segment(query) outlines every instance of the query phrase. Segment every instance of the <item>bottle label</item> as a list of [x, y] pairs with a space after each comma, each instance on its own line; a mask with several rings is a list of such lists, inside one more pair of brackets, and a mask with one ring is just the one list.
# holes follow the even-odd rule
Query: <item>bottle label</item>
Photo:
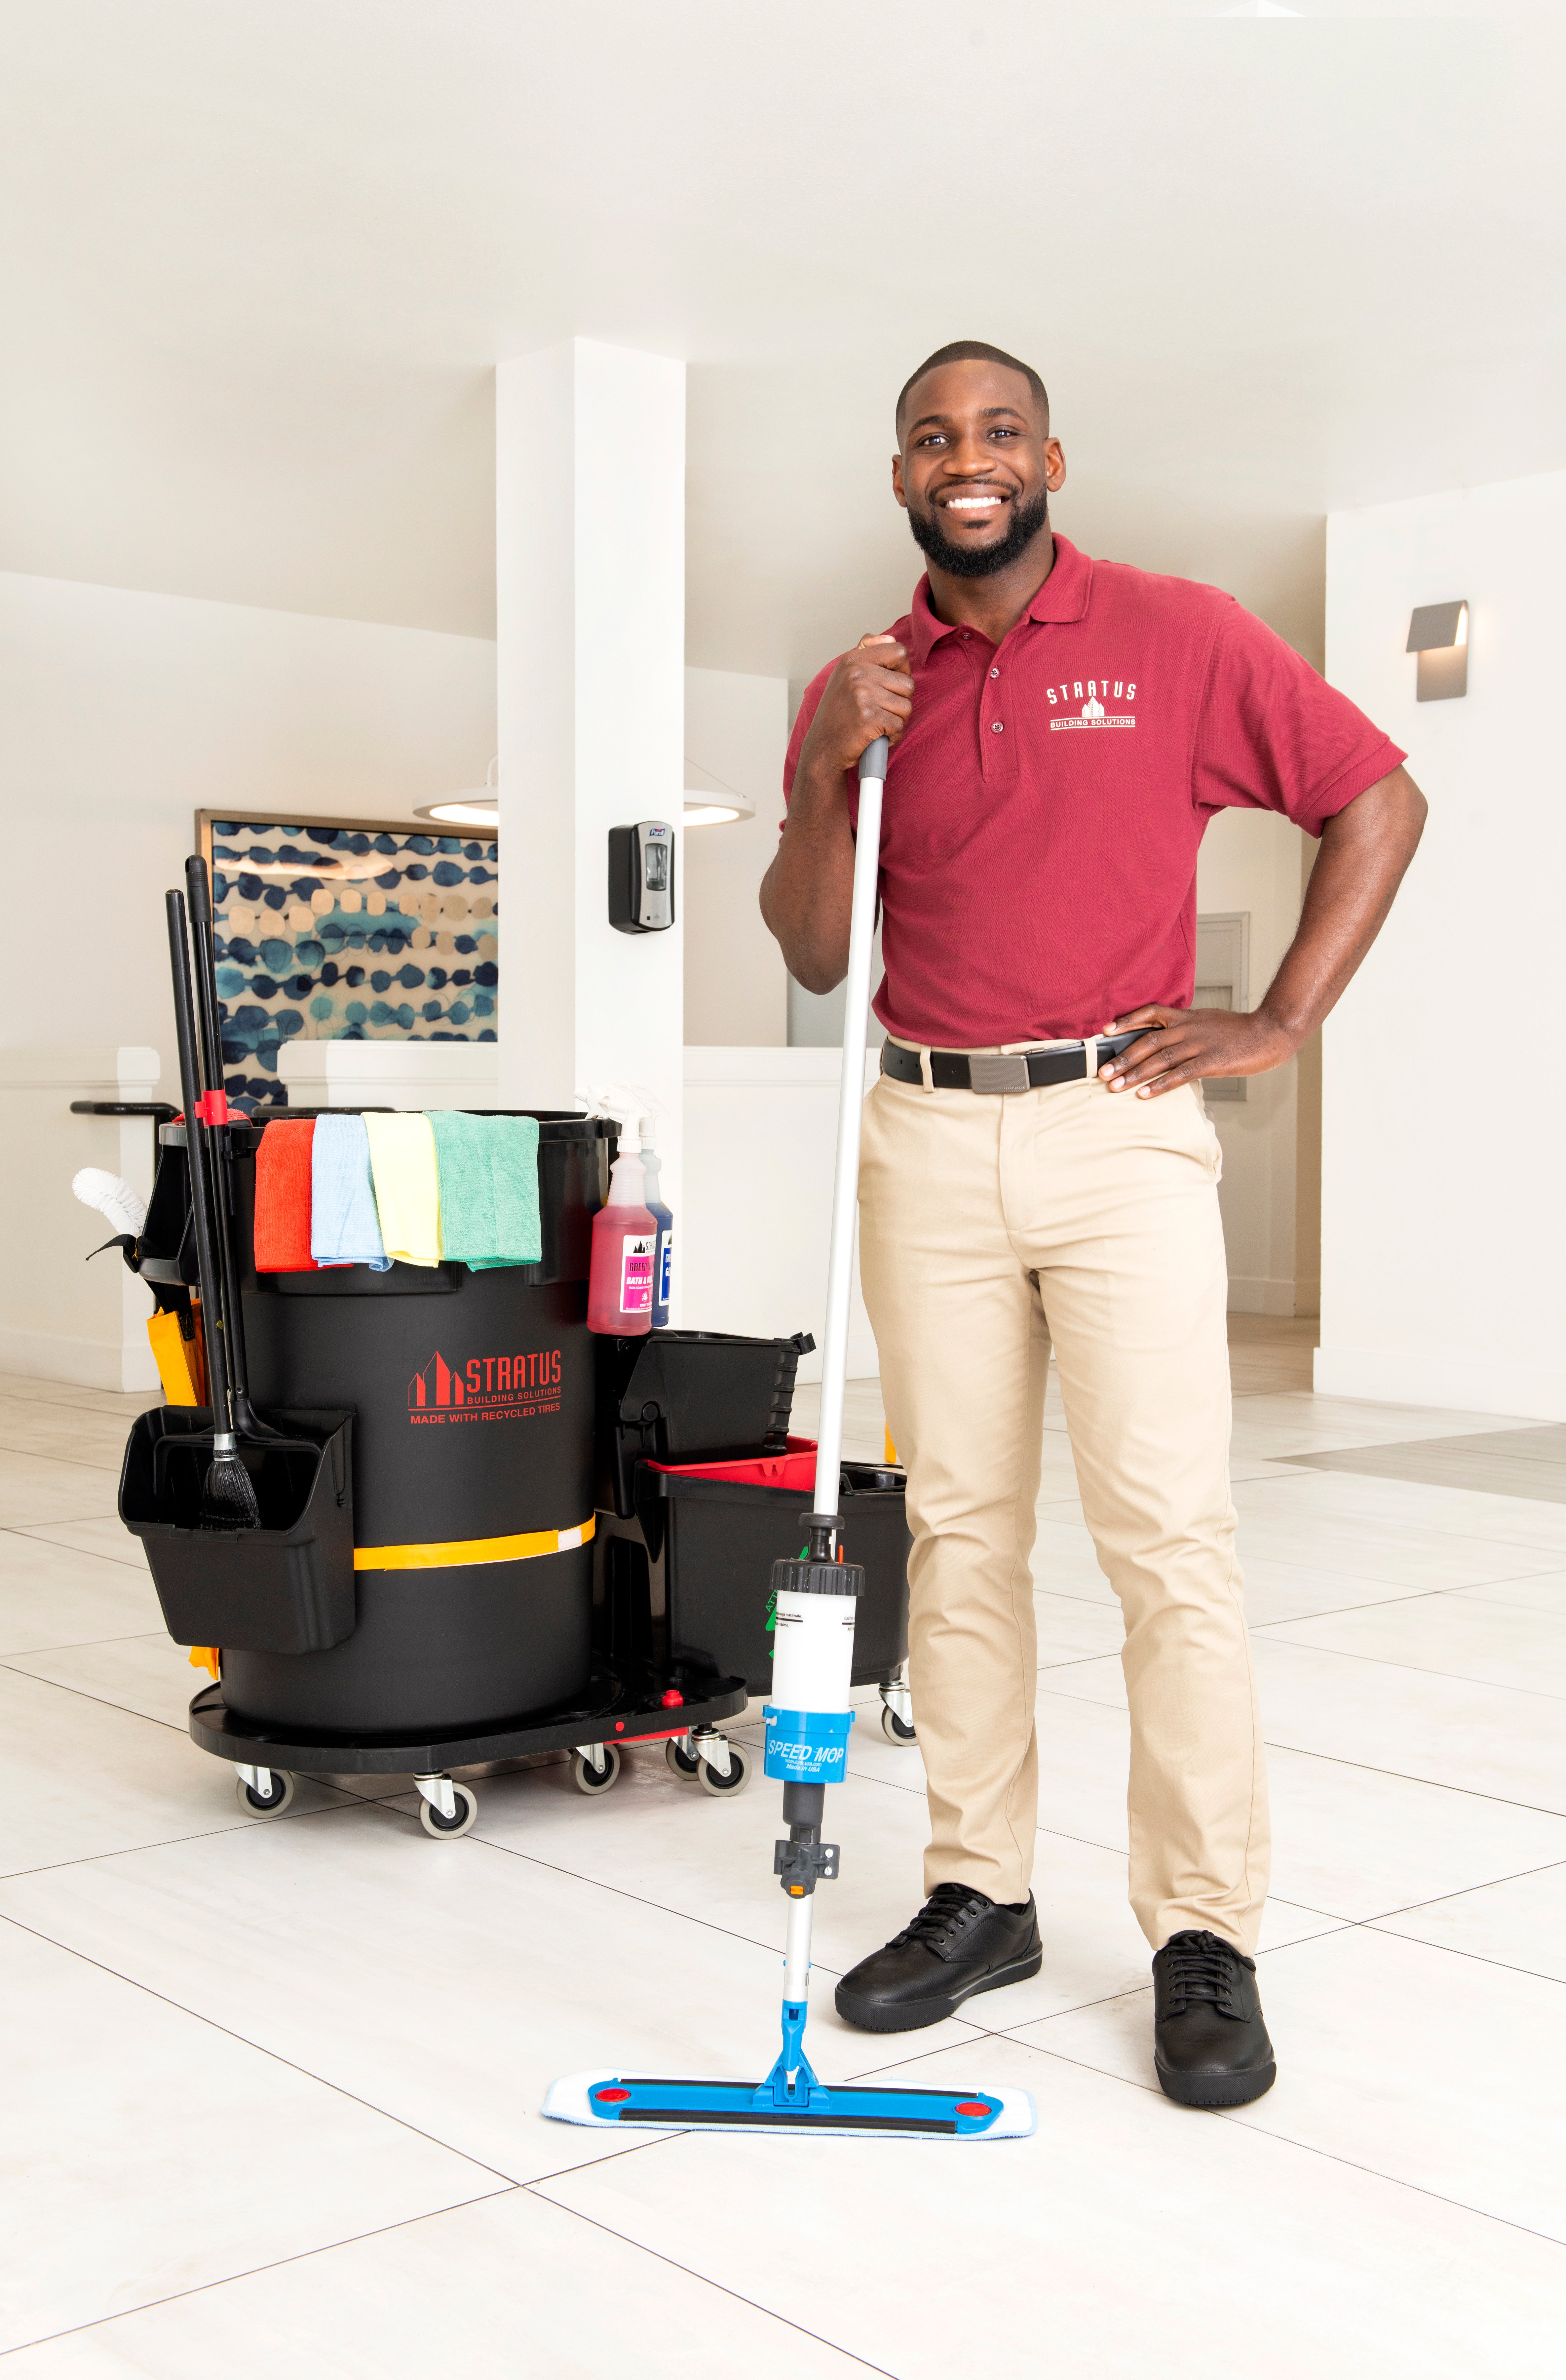
[[619, 1304], [622, 1313], [649, 1312], [653, 1300], [656, 1235], [626, 1233], [622, 1244], [622, 1272]]
[[660, 1276], [656, 1303], [664, 1308], [669, 1305], [671, 1289], [673, 1232], [670, 1229], [662, 1235]]

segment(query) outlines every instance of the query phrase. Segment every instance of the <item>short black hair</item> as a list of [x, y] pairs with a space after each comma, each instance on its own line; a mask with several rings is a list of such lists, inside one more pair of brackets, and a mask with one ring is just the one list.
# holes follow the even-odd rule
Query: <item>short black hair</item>
[[990, 344], [976, 340], [959, 340], [945, 345], [928, 357], [908, 378], [899, 394], [895, 412], [895, 425], [900, 444], [905, 406], [911, 389], [930, 370], [952, 362], [973, 359], [992, 362], [1017, 372], [1026, 380], [1048, 431], [1050, 413], [1048, 392], [1038, 373], [1029, 364]]

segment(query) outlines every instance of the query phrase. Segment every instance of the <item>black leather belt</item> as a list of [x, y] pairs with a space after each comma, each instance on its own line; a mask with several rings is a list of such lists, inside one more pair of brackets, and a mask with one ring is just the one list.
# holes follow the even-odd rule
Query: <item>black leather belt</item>
[[[933, 1087], [967, 1089], [978, 1093], [1002, 1093], [1082, 1080], [1087, 1074], [1086, 1050], [1081, 1047], [1072, 1050], [1035, 1050], [1005, 1054], [973, 1054], [932, 1050], [929, 1055]], [[888, 1041], [881, 1050], [880, 1072], [906, 1084], [923, 1085], [920, 1053]], [[1101, 1038], [1097, 1041], [1094, 1069], [1142, 1036], [1139, 1031]]]

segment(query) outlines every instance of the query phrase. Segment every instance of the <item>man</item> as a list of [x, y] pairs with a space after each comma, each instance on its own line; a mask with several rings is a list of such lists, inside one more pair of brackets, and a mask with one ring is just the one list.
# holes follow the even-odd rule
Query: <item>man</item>
[[[1253, 1961], [1269, 1854], [1263, 1751], [1235, 1557], [1219, 1149], [1198, 1079], [1265, 1072], [1292, 1057], [1334, 1003], [1373, 941], [1418, 841], [1426, 807], [1393, 745], [1269, 631], [1217, 589], [1090, 560], [1051, 531], [1048, 501], [1066, 474], [1038, 373], [991, 346], [962, 341], [931, 356], [901, 392], [892, 487], [929, 562], [908, 615], [824, 669], [806, 692], [787, 757], [788, 819], [760, 902], [795, 978], [820, 993], [846, 972], [858, 757], [876, 735], [892, 739], [880, 868], [885, 975], [874, 1006], [890, 1037], [866, 1111], [860, 1186], [862, 1288], [877, 1338], [889, 1427], [908, 1470], [911, 1683], [933, 1828], [921, 1913], [840, 1983], [836, 2006], [856, 2025], [890, 2032], [938, 2022], [972, 1996], [1036, 1974], [1042, 1961], [1030, 1879], [1037, 1820], [1033, 1547], [1045, 1384], [1052, 1341], [1086, 1524], [1126, 1621], [1131, 1902], [1154, 1950], [1155, 2063], [1164, 2091], [1188, 2105], [1229, 2107], [1260, 2096], [1275, 2077]], [[1256, 1012], [1193, 1011], [1196, 865], [1203, 829], [1226, 806], [1277, 809], [1321, 841], [1296, 937]]]

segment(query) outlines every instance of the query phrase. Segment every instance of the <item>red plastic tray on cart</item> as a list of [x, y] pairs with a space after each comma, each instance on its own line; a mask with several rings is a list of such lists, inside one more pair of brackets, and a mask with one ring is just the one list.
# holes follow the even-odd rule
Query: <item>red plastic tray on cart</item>
[[773, 1488], [809, 1495], [814, 1490], [817, 1441], [789, 1436], [785, 1453], [732, 1461], [690, 1464], [649, 1463], [649, 1469], [680, 1476]]

